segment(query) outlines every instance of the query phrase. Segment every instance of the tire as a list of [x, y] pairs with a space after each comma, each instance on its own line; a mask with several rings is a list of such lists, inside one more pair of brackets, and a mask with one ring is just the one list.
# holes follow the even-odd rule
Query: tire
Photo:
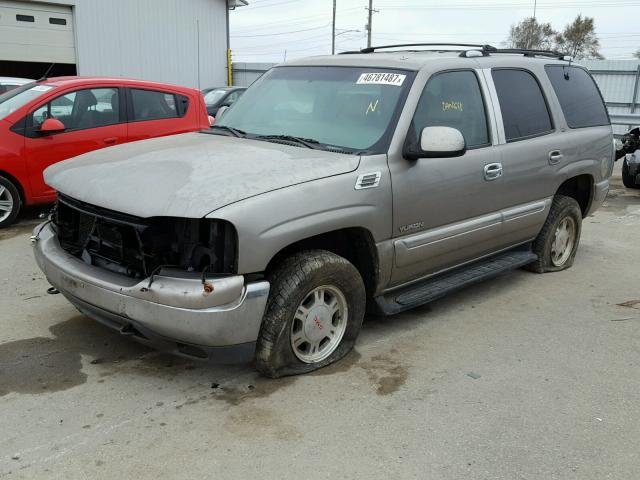
[[[581, 233], [582, 213], [577, 201], [573, 198], [557, 194], [553, 199], [550, 211], [542, 229], [533, 243], [532, 251], [539, 256], [536, 261], [526, 267], [528, 270], [538, 273], [561, 271], [572, 266], [578, 247]], [[567, 241], [561, 255], [557, 255], [563, 243], [564, 233], [560, 233], [563, 225], [567, 227]], [[558, 240], [559, 244], [554, 246], [557, 231], [561, 236]], [[572, 229], [567, 226], [572, 225]]]
[[625, 159], [622, 166], [622, 178], [624, 186], [628, 188], [640, 189], [640, 185], [635, 183], [635, 177], [629, 174], [629, 168], [626, 159]]
[[22, 204], [19, 192], [15, 185], [10, 180], [0, 175], [0, 228], [4, 228], [14, 223], [19, 213]]
[[[293, 254], [281, 262], [268, 277], [271, 288], [256, 348], [256, 368], [263, 375], [274, 378], [311, 372], [338, 361], [351, 351], [361, 328], [365, 312], [366, 296], [363, 280], [355, 267], [344, 258], [324, 250], [308, 250]], [[317, 352], [313, 352], [314, 342]], [[335, 313], [330, 312], [335, 307]]]

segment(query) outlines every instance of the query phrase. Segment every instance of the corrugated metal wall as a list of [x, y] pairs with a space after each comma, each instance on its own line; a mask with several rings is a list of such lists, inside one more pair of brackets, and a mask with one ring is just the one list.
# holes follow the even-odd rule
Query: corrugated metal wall
[[172, 83], [193, 87], [221, 86], [226, 84], [226, 0], [75, 0], [76, 41], [79, 71], [80, 75], [121, 76]]

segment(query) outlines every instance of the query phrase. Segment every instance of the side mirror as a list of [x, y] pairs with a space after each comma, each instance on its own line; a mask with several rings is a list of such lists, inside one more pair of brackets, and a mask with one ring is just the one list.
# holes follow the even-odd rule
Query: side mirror
[[218, 119], [219, 120], [226, 111], [231, 107], [224, 105], [218, 109], [218, 110], [216, 114], [216, 119]]
[[40, 127], [39, 131], [43, 133], [56, 133], [64, 131], [66, 128], [64, 124], [60, 120], [53, 118], [49, 118], [44, 121]]
[[419, 147], [411, 146], [405, 149], [404, 155], [407, 159], [414, 160], [421, 158], [441, 158], [462, 156], [466, 151], [466, 146], [464, 138], [461, 132], [455, 128], [442, 126], [433, 126], [422, 129]]

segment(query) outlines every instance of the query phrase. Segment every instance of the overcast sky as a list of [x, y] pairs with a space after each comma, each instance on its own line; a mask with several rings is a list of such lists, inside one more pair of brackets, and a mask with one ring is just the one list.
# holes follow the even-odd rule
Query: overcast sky
[[[373, 16], [373, 45], [414, 42], [437, 42], [488, 43], [498, 46], [506, 40], [511, 25], [534, 13], [534, 0], [373, 0], [373, 8], [380, 11]], [[230, 11], [231, 43], [235, 61], [266, 62], [282, 62], [285, 56], [289, 59], [330, 53], [331, 43], [332, 0], [248, 0], [251, 5]], [[608, 59], [628, 59], [640, 46], [640, 0], [537, 0], [536, 17], [540, 22], [549, 22], [557, 30], [561, 30], [580, 13], [594, 18], [601, 45], [601, 53]], [[367, 45], [365, 29], [368, 0], [337, 0], [337, 51], [358, 49]]]

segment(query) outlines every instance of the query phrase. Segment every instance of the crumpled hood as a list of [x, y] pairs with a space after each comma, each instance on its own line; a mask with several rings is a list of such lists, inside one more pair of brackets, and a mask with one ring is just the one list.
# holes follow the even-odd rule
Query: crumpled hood
[[354, 171], [360, 162], [358, 156], [239, 138], [199, 133], [189, 133], [131, 143], [92, 152], [51, 166], [45, 172], [45, 182], [58, 191], [78, 200], [112, 210], [141, 217], [167, 216], [200, 218], [219, 208], [246, 198], [300, 183]]

